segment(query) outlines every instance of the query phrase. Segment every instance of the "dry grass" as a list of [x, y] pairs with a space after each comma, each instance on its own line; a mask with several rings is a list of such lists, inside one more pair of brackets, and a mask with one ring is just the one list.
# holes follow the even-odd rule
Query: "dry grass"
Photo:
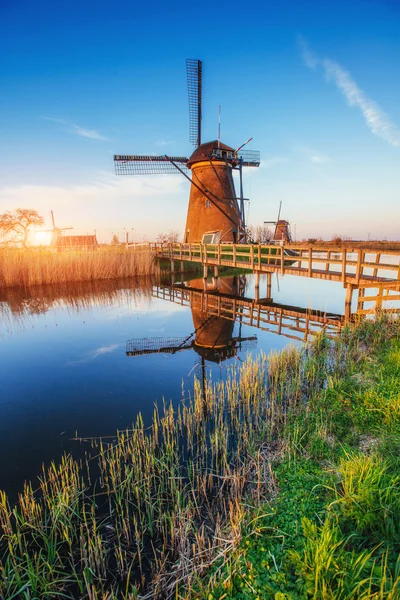
[[159, 267], [154, 259], [154, 255], [147, 249], [131, 250], [108, 248], [102, 248], [94, 251], [55, 252], [48, 250], [6, 250], [0, 251], [0, 288], [37, 285], [112, 279], [137, 276], [159, 275]]

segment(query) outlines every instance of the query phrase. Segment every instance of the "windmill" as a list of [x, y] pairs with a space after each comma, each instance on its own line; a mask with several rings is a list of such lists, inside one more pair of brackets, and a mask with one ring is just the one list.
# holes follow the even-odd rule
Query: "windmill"
[[279, 209], [278, 213], [278, 217], [276, 221], [265, 221], [264, 224], [270, 224], [275, 225], [275, 229], [273, 239], [275, 241], [281, 241], [291, 243], [292, 241], [290, 226], [289, 222], [285, 220], [281, 220], [280, 217], [282, 205], [282, 201], [280, 201]]
[[[238, 242], [245, 238], [245, 217], [242, 167], [260, 167], [260, 156], [258, 151], [242, 150], [253, 139], [251, 138], [236, 149], [220, 142], [220, 126], [218, 130], [218, 140], [202, 143], [202, 85], [203, 81], [202, 62], [196, 59], [187, 59], [186, 63], [189, 105], [189, 140], [196, 147], [190, 158], [179, 156], [113, 155], [116, 175], [132, 175], [180, 173], [190, 181], [191, 185], [184, 239], [185, 243], [194, 242], [217, 243], [221, 241], [230, 242]], [[233, 169], [239, 171], [239, 195], [237, 198], [232, 174]]]
[[51, 216], [53, 228], [48, 230], [43, 230], [43, 231], [52, 233], [51, 239], [50, 246], [55, 248], [59, 245], [59, 241], [62, 236], [62, 232], [65, 231], [73, 229], [73, 227], [66, 227], [60, 228], [56, 227], [55, 222], [53, 210], [51, 210]]

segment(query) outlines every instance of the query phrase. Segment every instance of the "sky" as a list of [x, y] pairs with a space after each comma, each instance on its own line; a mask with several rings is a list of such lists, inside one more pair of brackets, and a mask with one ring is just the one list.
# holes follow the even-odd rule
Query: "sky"
[[275, 218], [282, 200], [282, 217], [290, 221], [297, 239], [343, 236], [359, 239], [400, 239], [400, 0], [257, 0], [247, 3], [137, 2], [116, 3], [100, 0], [71, 0], [63, 3], [46, 0], [0, 0], [0, 212], [21, 207], [38, 209], [50, 228], [50, 209], [54, 211], [57, 227], [72, 226], [74, 234], [96, 232], [100, 241], [109, 241], [113, 232], [122, 237], [127, 230], [132, 241], [153, 240], [161, 232], [184, 229], [190, 184], [180, 175], [119, 177], [114, 174], [113, 154], [148, 154], [191, 155], [185, 58], [197, 58], [203, 61], [203, 141], [217, 139], [218, 105], [221, 109], [221, 141], [235, 148], [253, 136], [248, 148], [261, 151], [261, 167], [246, 169], [244, 182], [249, 224], [256, 226]]

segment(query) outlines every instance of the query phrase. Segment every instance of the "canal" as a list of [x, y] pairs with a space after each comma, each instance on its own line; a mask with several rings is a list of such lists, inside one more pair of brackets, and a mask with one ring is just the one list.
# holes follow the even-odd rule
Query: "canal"
[[[269, 302], [282, 306], [299, 307], [303, 312], [297, 320], [290, 317], [280, 328], [265, 321], [262, 328], [249, 325], [244, 317], [246, 306], [232, 317], [227, 302], [236, 298], [250, 305], [255, 295], [254, 275], [233, 275], [204, 281], [188, 275], [177, 278], [178, 292], [171, 295], [171, 281], [118, 281], [43, 287], [27, 290], [10, 289], [2, 292], [0, 299], [0, 485], [14, 500], [25, 480], [35, 480], [44, 464], [60, 460], [63, 452], [70, 452], [78, 458], [87, 447], [75, 437], [113, 436], [117, 430], [129, 428], [140, 411], [147, 425], [151, 420], [155, 403], [170, 402], [177, 406], [183, 395], [190, 395], [195, 378], [211, 377], [215, 380], [224, 378], [230, 365], [246, 359], [246, 355], [283, 349], [288, 343], [302, 344], [304, 339], [304, 309], [344, 315], [345, 291], [340, 283], [292, 277], [272, 277]], [[211, 314], [200, 302], [205, 288], [214, 298], [220, 295], [226, 300], [219, 314]], [[260, 281], [259, 298], [268, 296], [267, 279], [263, 274]], [[183, 294], [181, 290], [195, 290], [191, 301]], [[321, 326], [310, 324], [309, 338]]]

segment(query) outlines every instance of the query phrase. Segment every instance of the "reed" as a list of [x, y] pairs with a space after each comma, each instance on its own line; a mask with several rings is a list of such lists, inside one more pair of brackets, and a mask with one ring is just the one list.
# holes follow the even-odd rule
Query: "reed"
[[57, 252], [35, 249], [28, 250], [10, 249], [0, 251], [0, 288], [4, 288], [16, 286], [28, 286], [48, 284], [61, 284], [71, 282], [77, 282], [147, 276], [154, 275], [159, 275], [159, 267], [149, 249], [125, 249], [106, 247], [91, 251], [79, 251]]
[[[140, 414], [131, 430], [118, 432], [112, 444], [102, 440], [79, 441], [89, 444], [86, 458], [78, 463], [69, 456], [43, 472], [36, 491], [27, 483], [15, 507], [10, 507], [5, 494], [0, 493], [0, 597], [28, 599], [57, 597], [98, 599], [165, 598], [208, 597], [200, 590], [202, 576], [214, 569], [214, 579], [241, 543], [249, 513], [276, 495], [276, 481], [270, 465], [279, 456], [292, 452], [295, 461], [312, 436], [327, 436], [323, 423], [311, 433], [291, 423], [294, 415], [303, 413], [310, 391], [324, 388], [322, 382], [338, 379], [345, 363], [349, 366], [369, 335], [368, 326], [347, 330], [347, 342], [353, 350], [346, 355], [340, 347], [342, 340], [333, 341], [329, 347], [323, 335], [305, 349], [289, 348], [282, 354], [262, 355], [228, 371], [226, 382], [195, 381], [193, 397], [184, 399], [176, 410], [168, 403], [155, 408], [152, 426], [146, 430]], [[351, 493], [350, 476], [343, 466], [342, 470], [346, 499]], [[388, 320], [378, 325], [388, 330], [395, 326]], [[345, 510], [347, 503], [337, 501], [338, 510]]]

